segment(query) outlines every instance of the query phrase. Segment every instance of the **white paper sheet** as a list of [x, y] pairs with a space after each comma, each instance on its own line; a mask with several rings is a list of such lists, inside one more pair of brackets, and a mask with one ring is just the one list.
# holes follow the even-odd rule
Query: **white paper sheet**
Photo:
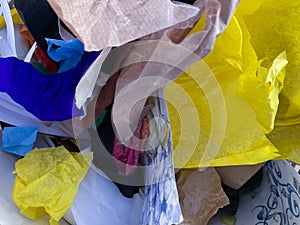
[[139, 225], [140, 216], [143, 204], [143, 198], [141, 194], [135, 194], [133, 198], [125, 198], [119, 191], [116, 185], [103, 176], [96, 172], [96, 168], [90, 168], [86, 176], [80, 185], [78, 192], [71, 207], [77, 225], [94, 225], [98, 224], [109, 225]]

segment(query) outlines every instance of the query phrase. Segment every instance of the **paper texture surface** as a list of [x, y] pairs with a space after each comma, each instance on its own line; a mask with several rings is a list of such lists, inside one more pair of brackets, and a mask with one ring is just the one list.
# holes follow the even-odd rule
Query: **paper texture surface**
[[36, 149], [27, 154], [24, 158], [19, 160], [16, 164], [16, 170], [17, 176], [14, 184], [13, 193], [13, 199], [16, 205], [21, 209], [21, 213], [30, 219], [35, 220], [46, 215], [46, 212], [50, 217], [50, 225], [56, 225], [71, 205], [74, 198], [77, 192], [78, 185], [84, 177], [89, 167], [89, 164], [92, 159], [92, 154], [90, 153], [83, 155], [76, 153], [70, 153], [63, 147], [58, 147], [56, 148]]
[[[289, 63], [286, 67], [284, 86], [279, 97], [279, 107], [276, 122], [277, 125], [295, 124], [300, 122], [300, 91], [300, 78], [299, 74], [300, 70], [299, 66], [300, 52], [300, 25], [299, 21], [300, 11], [300, 2], [287, 0], [275, 2], [271, 0], [260, 1], [256, 0], [260, 5], [256, 11], [244, 16], [247, 27], [251, 36], [251, 42], [256, 52], [259, 59], [265, 59], [264, 65], [270, 66], [272, 62], [281, 52], [285, 51]], [[247, 2], [248, 6], [252, 5], [252, 2]]]
[[176, 5], [168, 0], [144, 0], [130, 1], [108, 0], [103, 1], [75, 0], [50, 0], [48, 1], [56, 13], [60, 18], [69, 28], [84, 44], [85, 50], [92, 51], [102, 50], [106, 47], [118, 46], [152, 33], [172, 26], [188, 19], [196, 15], [199, 10], [195, 7], [184, 5]]
[[89, 68], [79, 82], [76, 88], [75, 96], [76, 100], [76, 106], [79, 108], [83, 107], [84, 105], [88, 100], [88, 99], [92, 97], [93, 91], [94, 90], [98, 80], [100, 76], [105, 82], [98, 84], [104, 86], [109, 76], [105, 74], [100, 74], [101, 67], [105, 59], [109, 53], [111, 49], [112, 48], [108, 48], [103, 50], [97, 58]]
[[267, 136], [272, 143], [273, 143], [275, 147], [279, 149], [281, 156], [277, 159], [288, 159], [298, 164], [300, 164], [300, 156], [299, 152], [300, 146], [300, 124], [294, 124], [296, 125], [279, 126], [275, 126], [274, 130], [269, 134]]
[[284, 86], [285, 71], [285, 67], [288, 63], [285, 52], [283, 52], [275, 58], [270, 68], [268, 69], [260, 65], [257, 70], [257, 74], [246, 72], [240, 77], [238, 91], [242, 93], [247, 99], [251, 106], [254, 110], [257, 116], [257, 119], [265, 133], [269, 133], [273, 130], [276, 116], [279, 104], [279, 100], [278, 96], [282, 90]]
[[[3, 152], [0, 152], [0, 171], [1, 169], [0, 178], [0, 224], [3, 225], [49, 225], [49, 219], [46, 217], [42, 218], [37, 221], [33, 221], [25, 217], [19, 213], [19, 209], [14, 203], [12, 197], [12, 193], [15, 177], [12, 173], [13, 169], [14, 171], [15, 164], [20, 157], [14, 155]], [[62, 219], [59, 225], [67, 225]], [[1, 135], [1, 130], [0, 133]]]
[[[244, 74], [251, 74], [255, 76], [259, 64], [254, 51], [249, 40], [250, 38], [241, 18], [234, 16], [226, 30], [217, 39], [213, 51], [204, 58], [204, 63], [210, 70], [203, 66], [203, 62], [199, 61], [191, 66], [172, 83], [165, 88], [167, 98], [172, 100], [172, 103], [177, 105], [176, 109], [170, 105], [169, 110], [174, 144], [175, 158], [175, 166], [178, 168], [190, 168], [209, 165], [213, 166], [242, 165], [256, 164], [278, 157], [277, 150], [266, 137], [258, 121], [255, 112], [245, 97], [240, 95], [237, 91], [240, 76]], [[181, 120], [184, 126], [177, 122]], [[180, 90], [175, 86], [179, 84]], [[190, 156], [186, 152], [191, 152]], [[180, 117], [176, 116], [178, 112]]]
[[216, 213], [218, 209], [223, 207], [229, 204], [229, 200], [226, 195], [222, 188], [220, 178], [214, 168], [208, 168], [204, 171], [197, 170], [181, 170], [178, 177], [177, 184], [181, 206], [183, 214], [184, 220], [180, 225], [206, 225], [212, 216]]

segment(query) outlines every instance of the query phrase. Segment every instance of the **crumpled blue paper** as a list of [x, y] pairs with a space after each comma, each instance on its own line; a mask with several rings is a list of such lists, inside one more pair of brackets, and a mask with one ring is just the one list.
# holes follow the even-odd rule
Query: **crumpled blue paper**
[[63, 40], [50, 39], [46, 38], [47, 44], [48, 42], [48, 47], [47, 52], [50, 58], [54, 60], [56, 62], [60, 62], [60, 64], [59, 73], [67, 71], [72, 68], [76, 66], [79, 61], [80, 61], [82, 56], [84, 53], [84, 47], [82, 43], [81, 43], [79, 39]]
[[3, 151], [15, 154], [20, 156], [24, 156], [29, 152], [32, 150], [34, 142], [36, 141], [38, 129], [37, 127], [5, 127], [2, 133], [2, 146], [0, 149]]

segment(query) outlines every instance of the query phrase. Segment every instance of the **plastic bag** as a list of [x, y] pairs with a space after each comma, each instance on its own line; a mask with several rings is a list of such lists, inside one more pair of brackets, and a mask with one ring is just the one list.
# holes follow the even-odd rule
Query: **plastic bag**
[[79, 185], [87, 172], [92, 159], [92, 154], [90, 153], [83, 155], [79, 153], [70, 153], [63, 147], [58, 147], [56, 148], [36, 149], [27, 154], [24, 158], [19, 160], [16, 164], [16, 168], [15, 172], [17, 175], [14, 185], [13, 194], [13, 199], [16, 205], [21, 209], [21, 213], [30, 219], [35, 220], [46, 215], [46, 212], [50, 217], [50, 224], [53, 225], [57, 224], [58, 222], [66, 212], [71, 205], [74, 198], [78, 190]]

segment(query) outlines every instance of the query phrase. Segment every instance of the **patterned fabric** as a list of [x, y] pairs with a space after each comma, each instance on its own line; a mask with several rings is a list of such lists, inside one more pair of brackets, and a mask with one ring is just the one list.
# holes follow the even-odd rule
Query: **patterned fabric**
[[[145, 168], [145, 199], [140, 224], [145, 225], [163, 225], [176, 224], [181, 223], [183, 219], [179, 202], [172, 157], [171, 137], [170, 124], [168, 116], [168, 112], [165, 100], [162, 97], [156, 100], [155, 107], [152, 112], [155, 120], [156, 131], [153, 127], [153, 123], [149, 122], [151, 136], [154, 132], [161, 137], [157, 147], [153, 150], [147, 151], [147, 153], [143, 155], [144, 165], [148, 165]], [[163, 94], [161, 89], [161, 93]]]

